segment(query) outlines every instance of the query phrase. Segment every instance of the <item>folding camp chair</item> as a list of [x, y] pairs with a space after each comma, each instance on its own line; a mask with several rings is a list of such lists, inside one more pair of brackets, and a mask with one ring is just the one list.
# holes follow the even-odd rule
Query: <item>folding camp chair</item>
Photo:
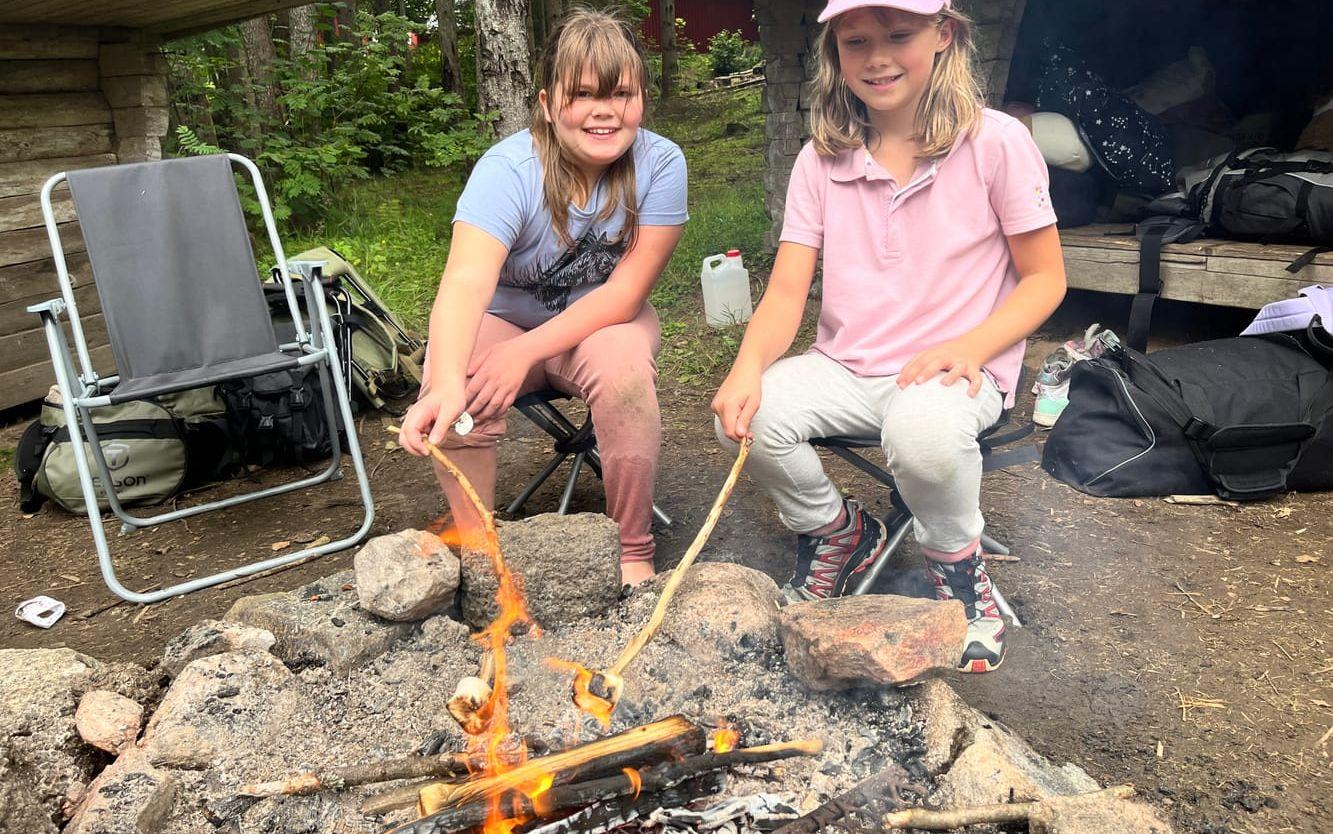
[[[63, 407], [102, 575], [111, 591], [131, 602], [150, 603], [353, 545], [367, 533], [373, 521], [373, 504], [343, 378], [334, 365], [332, 330], [322, 291], [308, 278], [303, 283], [307, 309], [315, 313], [308, 326], [299, 309], [291, 275], [277, 269], [294, 324], [294, 341], [279, 346], [258, 277], [230, 163], [240, 164], [252, 178], [277, 263], [287, 263], [257, 166], [243, 156], [228, 154], [60, 172], [44, 183], [41, 204], [59, 281], [60, 297], [27, 308], [40, 316], [63, 397]], [[360, 527], [349, 537], [145, 593], [128, 590], [116, 578], [93, 480], [106, 486], [104, 501], [120, 520], [122, 533], [289, 492], [340, 478], [341, 447], [335, 425], [330, 427], [332, 458], [324, 472], [289, 483], [150, 517], [132, 516], [120, 505], [92, 417], [92, 408], [308, 365], [318, 368], [328, 420], [340, 412], [365, 511]], [[52, 189], [67, 181], [83, 233], [118, 374], [100, 378], [92, 364], [51, 203]], [[67, 314], [78, 362], [72, 354], [60, 319]]]
[[[573, 455], [571, 470], [565, 484], [557, 511], [562, 515], [568, 512], [577, 479], [585, 462], [600, 480], [602, 471], [591, 415], [587, 416], [581, 426], [575, 426], [553, 403], [559, 400], [572, 398], [569, 394], [553, 389], [544, 389], [518, 397], [513, 406], [554, 439], [553, 455], [546, 465], [510, 504], [506, 511], [511, 515], [517, 515], [526, 502], [569, 456]], [[654, 503], [652, 507], [653, 516], [663, 526], [670, 526], [673, 520]]]
[[[890, 489], [891, 509], [884, 521], [889, 537], [885, 554], [867, 572], [860, 582], [849, 592], [853, 595], [863, 595], [870, 592], [882, 571], [911, 528], [913, 514], [903, 500], [891, 474], [858, 452], [863, 449], [881, 449], [880, 437], [818, 437], [809, 441], [814, 447], [826, 449], [847, 461]], [[983, 473], [1038, 460], [1037, 448], [1033, 444], [1012, 445], [1033, 433], [1032, 424], [1001, 434], [997, 433], [1009, 423], [1009, 411], [1005, 410], [994, 424], [978, 436], [983, 458]], [[1009, 548], [983, 532], [981, 538], [982, 552], [997, 555], [1009, 555]], [[1018, 628], [1023, 625], [996, 586], [992, 583], [997, 606]]]

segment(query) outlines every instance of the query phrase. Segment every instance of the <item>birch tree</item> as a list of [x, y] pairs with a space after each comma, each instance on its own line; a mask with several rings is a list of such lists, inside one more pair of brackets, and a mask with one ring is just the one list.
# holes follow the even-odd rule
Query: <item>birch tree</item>
[[480, 110], [499, 112], [495, 125], [496, 136], [506, 136], [528, 127], [532, 87], [531, 58], [529, 46], [529, 0], [476, 0], [475, 8], [477, 88]]

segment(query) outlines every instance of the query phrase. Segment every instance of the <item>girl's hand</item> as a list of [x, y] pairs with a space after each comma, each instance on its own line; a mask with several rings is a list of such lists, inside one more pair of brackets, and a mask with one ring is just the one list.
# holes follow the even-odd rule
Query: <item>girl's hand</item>
[[749, 428], [750, 422], [760, 405], [761, 397], [761, 374], [736, 368], [733, 369], [721, 386], [712, 401], [711, 409], [718, 416], [725, 436], [738, 443], [751, 436]]
[[975, 397], [981, 389], [985, 378], [982, 368], [984, 363], [979, 351], [965, 339], [957, 339], [925, 350], [917, 354], [900, 372], [897, 383], [901, 390], [913, 384], [922, 384], [943, 373], [940, 383], [950, 385], [960, 379], [969, 380], [968, 397]]
[[462, 413], [464, 400], [461, 384], [448, 391], [451, 386], [443, 386], [446, 390], [432, 391], [411, 406], [403, 418], [398, 441], [400, 446], [413, 455], [424, 456], [429, 453], [422, 436], [427, 436], [432, 444], [438, 445], [443, 441], [449, 429]]
[[511, 339], [497, 344], [471, 360], [467, 372], [470, 378], [465, 391], [468, 411], [477, 423], [503, 414], [513, 403], [523, 382], [535, 361], [532, 355], [520, 344], [518, 339]]

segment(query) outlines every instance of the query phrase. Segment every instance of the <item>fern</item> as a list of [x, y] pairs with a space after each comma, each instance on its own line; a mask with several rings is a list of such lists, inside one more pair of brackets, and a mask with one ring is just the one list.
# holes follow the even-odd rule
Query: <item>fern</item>
[[210, 155], [224, 153], [222, 148], [208, 143], [203, 140], [189, 127], [185, 125], [178, 125], [175, 132], [179, 149], [190, 155]]

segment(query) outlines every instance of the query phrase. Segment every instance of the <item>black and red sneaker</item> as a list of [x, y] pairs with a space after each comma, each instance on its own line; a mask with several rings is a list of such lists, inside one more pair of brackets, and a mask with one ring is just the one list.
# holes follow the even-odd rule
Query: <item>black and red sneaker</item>
[[868, 569], [885, 553], [888, 537], [884, 524], [864, 509], [858, 502], [848, 499], [843, 502], [847, 520], [842, 527], [824, 536], [813, 536], [802, 534], [798, 536], [796, 565], [793, 577], [782, 589], [784, 597], [791, 602], [831, 598], [843, 595], [852, 576]]
[[972, 673], [991, 672], [1001, 664], [1005, 656], [1005, 624], [994, 598], [993, 586], [979, 549], [973, 556], [954, 563], [945, 563], [927, 559], [928, 572], [935, 587], [937, 600], [955, 599], [963, 603], [969, 626], [964, 641], [964, 652], [957, 667], [962, 671]]

